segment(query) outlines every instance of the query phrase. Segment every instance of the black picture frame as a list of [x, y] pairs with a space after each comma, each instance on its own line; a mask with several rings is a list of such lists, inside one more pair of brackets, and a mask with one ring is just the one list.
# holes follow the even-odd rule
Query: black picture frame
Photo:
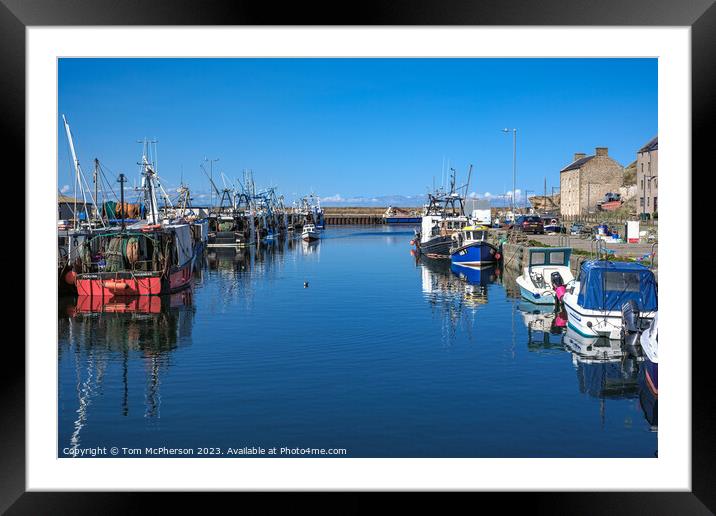
[[[0, 75], [0, 101], [6, 158], [4, 163], [8, 170], [24, 170], [25, 126], [25, 30], [26, 26], [101, 25], [519, 25], [690, 26], [692, 41], [692, 169], [712, 172], [707, 157], [710, 119], [715, 111], [716, 71], [716, 8], [711, 0], [693, 0], [687, 3], [677, 0], [539, 0], [440, 1], [412, 0], [331, 5], [294, 3], [278, 8], [274, 4], [240, 1], [154, 0], [150, 1], [80, 0], [61, 2], [50, 0], [0, 0], [0, 55], [3, 63]], [[716, 510], [716, 429], [711, 415], [715, 404], [709, 388], [712, 344], [702, 341], [707, 345], [693, 348], [692, 379], [692, 492], [679, 493], [647, 492], [483, 494], [479, 495], [514, 509], [515, 502], [533, 512], [592, 514], [709, 514]], [[2, 423], [0, 427], [0, 510], [9, 514], [123, 514], [146, 511], [150, 495], [166, 510], [168, 504], [179, 503], [188, 508], [185, 493], [51, 493], [25, 492], [25, 352], [14, 339], [6, 337], [5, 366], [1, 375]], [[353, 494], [337, 500], [342, 513], [382, 502], [375, 494]], [[270, 499], [270, 509], [295, 508], [295, 499], [282, 508], [271, 494], [241, 495], [264, 505]], [[317, 504], [314, 495], [298, 496], [299, 503]], [[414, 495], [411, 500], [426, 508], [426, 499]], [[684, 255], [691, 260], [691, 249], [685, 249]], [[684, 337], [690, 338], [691, 322]]]

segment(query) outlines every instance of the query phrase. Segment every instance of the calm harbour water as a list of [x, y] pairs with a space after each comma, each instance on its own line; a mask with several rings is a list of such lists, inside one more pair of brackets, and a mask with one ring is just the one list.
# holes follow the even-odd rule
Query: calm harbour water
[[146, 457], [146, 448], [179, 448], [228, 456], [227, 450], [285, 448], [345, 448], [347, 457], [654, 457], [658, 448], [654, 404], [643, 384], [638, 363], [630, 359], [594, 360], [594, 353], [607, 354], [611, 349], [548, 331], [555, 315], [520, 300], [511, 279], [496, 270], [459, 276], [446, 263], [417, 261], [410, 253], [411, 228], [381, 226], [329, 228], [317, 244], [286, 240], [246, 250], [207, 252], [192, 289], [167, 298], [146, 298], [103, 306], [76, 299], [60, 299], [58, 456], [93, 447], [137, 448]]

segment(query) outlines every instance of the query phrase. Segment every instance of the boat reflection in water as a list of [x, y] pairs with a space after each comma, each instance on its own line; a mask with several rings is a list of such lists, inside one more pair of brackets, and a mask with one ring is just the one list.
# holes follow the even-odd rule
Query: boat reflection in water
[[[133, 416], [129, 400], [143, 399], [143, 419], [156, 420], [160, 418], [161, 399], [160, 390], [162, 373], [170, 366], [170, 355], [177, 347], [190, 345], [194, 313], [192, 290], [185, 290], [170, 295], [104, 299], [86, 296], [64, 299], [60, 307], [59, 328], [59, 363], [61, 368], [69, 370], [60, 375], [66, 380], [60, 383], [59, 398], [60, 406], [77, 407], [62, 411], [61, 417], [72, 417], [66, 424], [72, 429], [68, 445], [71, 450], [76, 450], [80, 445], [81, 432], [87, 422], [89, 413], [106, 383], [121, 384], [119, 391], [119, 404], [122, 416]], [[140, 394], [133, 388], [138, 378], [143, 383]], [[112, 386], [108, 392], [118, 392]]]
[[466, 266], [462, 266], [455, 264], [451, 264], [451, 272], [456, 276], [465, 282], [465, 294], [468, 299], [472, 299], [477, 303], [483, 303], [487, 302], [487, 285], [494, 282], [496, 278], [496, 268], [493, 266], [489, 266], [478, 268]]
[[246, 248], [213, 248], [207, 252], [207, 258], [208, 266], [211, 271], [228, 272], [232, 273], [238, 271], [243, 271], [248, 270], [251, 266], [251, 251]]
[[657, 404], [646, 384], [642, 364], [643, 359], [635, 357], [623, 351], [621, 341], [600, 337], [585, 337], [568, 327], [563, 340], [566, 349], [572, 353], [573, 363], [577, 371], [580, 392], [602, 400], [600, 407], [603, 418], [606, 410], [605, 400], [612, 399], [639, 398], [644, 415], [653, 432], [658, 429], [658, 415]]
[[300, 241], [301, 249], [303, 254], [318, 257], [320, 254], [320, 243], [319, 245], [320, 240], [316, 240], [310, 241], [302, 240]]
[[564, 350], [564, 345], [562, 341], [562, 337], [565, 332], [567, 325], [567, 315], [565, 311], [552, 305], [540, 305], [526, 301], [521, 301], [518, 305], [518, 309], [522, 316], [524, 324], [528, 331], [528, 348], [530, 351], [547, 350]]
[[475, 320], [475, 315], [478, 308], [488, 302], [487, 285], [495, 280], [495, 272], [494, 268], [483, 270], [452, 266], [449, 260], [432, 259], [420, 254], [416, 261], [416, 265], [421, 269], [422, 287], [423, 296], [431, 307], [434, 313], [442, 318], [442, 334], [444, 343], [452, 342], [459, 322], [468, 335], [472, 339], [472, 330]]

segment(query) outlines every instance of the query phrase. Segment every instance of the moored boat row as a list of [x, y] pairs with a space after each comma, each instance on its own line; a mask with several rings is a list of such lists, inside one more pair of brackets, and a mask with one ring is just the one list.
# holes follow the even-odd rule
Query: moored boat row
[[324, 221], [320, 200], [312, 194], [303, 198], [301, 204], [289, 209], [273, 187], [257, 191], [251, 173], [246, 172], [238, 187], [226, 185], [221, 191], [207, 173], [211, 187], [217, 195], [218, 203], [207, 210], [192, 208], [189, 188], [182, 183], [177, 190], [178, 200], [173, 203], [160, 183], [151, 143], [144, 139], [140, 164], [141, 187], [133, 190], [138, 193], [138, 203], [125, 203], [125, 174], [119, 174], [120, 198], [113, 201], [107, 200], [103, 187], [107, 181], [96, 158], [93, 177], [94, 191], [90, 190], [77, 158], [69, 123], [62, 116], [73, 161], [73, 172], [82, 200], [71, 206], [72, 220], [60, 220], [58, 224], [58, 294], [108, 298], [168, 294], [190, 287], [194, 265], [206, 248], [232, 248], [269, 243], [298, 229], [309, 228], [302, 233], [304, 240], [317, 241]]

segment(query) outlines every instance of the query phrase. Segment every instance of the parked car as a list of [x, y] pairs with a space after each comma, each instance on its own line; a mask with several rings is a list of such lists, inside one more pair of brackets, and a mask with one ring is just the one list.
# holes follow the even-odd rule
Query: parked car
[[579, 222], [576, 222], [571, 225], [569, 233], [570, 232], [571, 235], [580, 235], [584, 229], [585, 225]]
[[519, 216], [515, 222], [514, 228], [525, 233], [544, 234], [544, 225], [541, 218], [536, 215], [522, 215], [524, 216]]

